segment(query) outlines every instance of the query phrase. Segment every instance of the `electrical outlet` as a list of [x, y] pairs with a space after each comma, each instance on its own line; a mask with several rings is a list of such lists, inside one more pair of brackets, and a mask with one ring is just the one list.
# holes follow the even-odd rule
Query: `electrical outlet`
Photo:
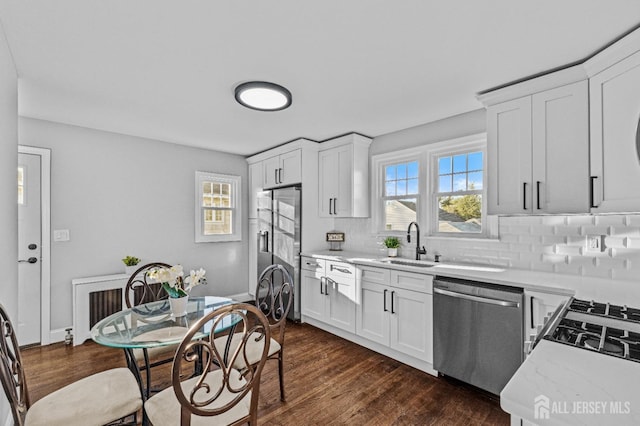
[[586, 251], [591, 252], [604, 252], [605, 248], [605, 244], [604, 243], [605, 239], [605, 235], [588, 235], [586, 239]]
[[53, 237], [54, 242], [60, 242], [69, 241], [70, 239], [70, 234], [68, 229], [60, 229], [58, 230], [54, 230], [53, 233], [54, 239]]

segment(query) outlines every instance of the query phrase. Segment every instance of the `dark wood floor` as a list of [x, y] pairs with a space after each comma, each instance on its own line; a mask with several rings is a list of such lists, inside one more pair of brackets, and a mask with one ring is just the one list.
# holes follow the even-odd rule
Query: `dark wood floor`
[[[261, 379], [259, 422], [264, 425], [509, 425], [509, 416], [500, 409], [497, 398], [451, 379], [434, 377], [308, 325], [288, 324], [286, 335], [285, 358], [286, 403], [280, 402], [277, 373], [277, 362], [269, 361]], [[56, 389], [95, 372], [125, 365], [122, 350], [103, 347], [92, 342], [75, 347], [60, 344], [24, 349], [23, 355], [28, 384], [32, 400], [37, 400]], [[168, 385], [170, 364], [154, 371], [154, 384], [159, 386]]]

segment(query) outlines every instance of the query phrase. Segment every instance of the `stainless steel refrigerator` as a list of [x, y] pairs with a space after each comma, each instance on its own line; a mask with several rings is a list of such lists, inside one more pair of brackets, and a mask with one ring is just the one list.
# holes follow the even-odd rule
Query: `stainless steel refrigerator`
[[258, 276], [256, 280], [265, 268], [272, 264], [282, 264], [293, 278], [294, 297], [293, 306], [289, 313], [288, 318], [296, 321], [300, 321], [300, 261], [301, 239], [301, 187], [294, 186], [266, 191], [262, 191], [257, 193], [258, 217], [258, 252], [257, 256], [258, 266]]

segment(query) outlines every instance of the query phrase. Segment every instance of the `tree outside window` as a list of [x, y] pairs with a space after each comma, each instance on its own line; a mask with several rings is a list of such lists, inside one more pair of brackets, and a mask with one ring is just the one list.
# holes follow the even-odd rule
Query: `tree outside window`
[[437, 190], [434, 197], [438, 207], [438, 219], [437, 232], [444, 233], [482, 233], [482, 215], [483, 171], [483, 151], [478, 151], [450, 155], [444, 155], [437, 158], [438, 175], [437, 180]]

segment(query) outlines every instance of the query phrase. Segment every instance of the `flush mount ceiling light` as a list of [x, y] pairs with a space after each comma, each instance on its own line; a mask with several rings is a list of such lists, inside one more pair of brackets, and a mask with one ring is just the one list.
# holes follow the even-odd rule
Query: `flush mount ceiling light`
[[263, 111], [277, 111], [285, 109], [291, 105], [292, 100], [292, 96], [289, 90], [277, 84], [266, 82], [247, 82], [236, 87], [235, 92], [235, 99], [242, 105], [248, 108]]

